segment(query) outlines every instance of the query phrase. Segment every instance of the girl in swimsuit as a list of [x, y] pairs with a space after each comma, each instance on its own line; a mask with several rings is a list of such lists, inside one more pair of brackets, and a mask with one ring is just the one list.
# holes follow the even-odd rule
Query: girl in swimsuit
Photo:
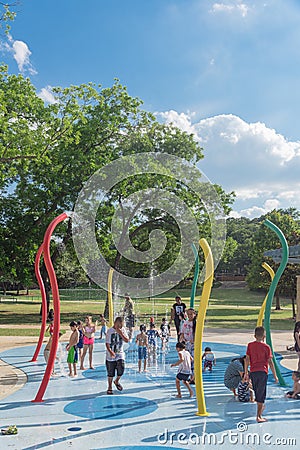
[[83, 340], [83, 351], [82, 355], [80, 368], [81, 370], [85, 370], [84, 365], [84, 359], [88, 349], [89, 351], [89, 361], [90, 369], [94, 369], [92, 362], [92, 356], [94, 344], [94, 337], [97, 325], [97, 320], [94, 325], [92, 322], [92, 316], [87, 316], [85, 319], [85, 324], [83, 327], [83, 335], [84, 333]]

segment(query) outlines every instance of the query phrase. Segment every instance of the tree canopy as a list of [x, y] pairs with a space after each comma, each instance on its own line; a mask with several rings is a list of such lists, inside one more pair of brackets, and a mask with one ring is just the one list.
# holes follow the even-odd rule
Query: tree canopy
[[[19, 283], [25, 286], [31, 285], [33, 278], [33, 261], [46, 229], [52, 219], [64, 211], [72, 211], [78, 195], [86, 181], [99, 169], [122, 156], [145, 152], [159, 152], [177, 156], [194, 163], [201, 161], [204, 151], [191, 135], [171, 125], [165, 125], [157, 122], [154, 116], [142, 109], [142, 101], [129, 95], [126, 88], [116, 79], [111, 88], [91, 83], [63, 88], [59, 87], [53, 88], [54, 102], [46, 104], [39, 98], [31, 81], [21, 75], [10, 75], [6, 66], [1, 66], [0, 71], [0, 97], [1, 101], [0, 120], [0, 161], [1, 175], [0, 238], [1, 242], [0, 267], [1, 282]], [[161, 186], [163, 177], [149, 174], [117, 184], [99, 207], [96, 224], [98, 241], [105, 256], [112, 265], [116, 265], [126, 272], [139, 270], [143, 273], [149, 272], [150, 267], [141, 267], [122, 261], [112, 242], [110, 227], [116, 205], [123, 209], [125, 200], [132, 193], [145, 187]], [[157, 263], [156, 269], [160, 270], [170, 262], [178, 249], [177, 239], [178, 232], [173, 220], [167, 214], [151, 209], [131, 218], [128, 224], [128, 231], [136, 246], [142, 250], [149, 245], [149, 234], [155, 227], [166, 226], [169, 243], [164, 256]], [[183, 183], [168, 179], [163, 187], [179, 196], [193, 208], [201, 233], [208, 237], [209, 221], [204, 208]], [[62, 253], [70, 247], [71, 227], [68, 223], [59, 226], [56, 232], [56, 240], [53, 244], [53, 262], [58, 261]], [[215, 186], [225, 210], [229, 211], [233, 198], [232, 194], [226, 194], [220, 186]]]

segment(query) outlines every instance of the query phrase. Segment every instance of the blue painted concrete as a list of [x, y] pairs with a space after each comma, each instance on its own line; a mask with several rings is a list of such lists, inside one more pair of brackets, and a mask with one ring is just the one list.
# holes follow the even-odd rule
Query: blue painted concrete
[[[176, 360], [175, 341], [170, 341], [170, 352], [166, 355], [158, 355], [157, 364], [150, 367], [148, 372], [139, 374], [137, 370], [137, 350], [135, 345], [131, 344], [127, 352], [126, 370], [121, 382], [125, 391], [119, 392], [114, 389], [114, 396], [107, 396], [104, 341], [96, 341], [94, 357], [96, 370], [87, 370], [79, 373], [78, 379], [62, 376], [51, 379], [45, 394], [44, 403], [32, 403], [41, 381], [45, 368], [42, 351], [36, 364], [29, 362], [34, 351], [34, 346], [11, 349], [0, 354], [2, 359], [24, 371], [29, 379], [24, 387], [0, 402], [0, 428], [16, 423], [20, 433], [15, 436], [0, 436], [0, 449], [6, 450], [10, 448], [18, 450], [49, 449], [61, 450], [66, 448], [92, 450], [100, 449], [125, 450], [162, 448], [168, 450], [203, 448], [235, 449], [243, 447], [247, 450], [276, 448], [295, 449], [300, 447], [300, 401], [285, 399], [284, 394], [287, 389], [275, 385], [270, 375], [265, 415], [268, 419], [268, 423], [260, 424], [255, 423], [256, 405], [237, 402], [223, 384], [223, 375], [226, 367], [232, 358], [245, 353], [245, 346], [205, 342], [216, 354], [217, 364], [212, 373], [204, 373], [204, 385], [207, 411], [211, 414], [207, 417], [196, 416], [197, 407], [195, 398], [189, 399], [186, 387], [182, 387], [183, 399], [177, 399], [175, 385], [176, 368], [170, 368], [170, 364]], [[291, 385], [291, 372], [282, 367], [283, 378]], [[55, 371], [65, 374], [67, 365], [64, 361]], [[293, 438], [296, 442], [287, 440]]]

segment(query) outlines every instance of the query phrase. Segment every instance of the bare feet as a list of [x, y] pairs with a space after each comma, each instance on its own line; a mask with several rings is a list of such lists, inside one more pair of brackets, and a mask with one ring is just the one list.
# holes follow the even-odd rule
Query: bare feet
[[177, 393], [176, 398], [182, 398], [182, 395], [180, 394], [178, 394]]
[[259, 423], [267, 422], [267, 419], [262, 417], [257, 417], [256, 421]]

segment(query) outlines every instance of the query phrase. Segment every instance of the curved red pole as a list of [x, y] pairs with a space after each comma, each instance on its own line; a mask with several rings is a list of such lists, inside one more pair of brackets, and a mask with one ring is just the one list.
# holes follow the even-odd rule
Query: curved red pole
[[43, 252], [44, 246], [44, 244], [41, 244], [36, 255], [35, 262], [35, 274], [40, 288], [42, 299], [42, 322], [40, 332], [39, 340], [36, 349], [32, 358], [29, 362], [34, 362], [36, 361], [42, 345], [45, 333], [46, 328], [47, 314], [47, 304], [45, 288], [43, 280], [41, 276], [40, 270], [39, 265], [40, 267], [40, 262], [41, 256]]
[[44, 250], [44, 261], [49, 277], [53, 298], [54, 320], [54, 326], [52, 340], [48, 363], [39, 389], [34, 400], [31, 402], [43, 402], [43, 397], [53, 370], [57, 350], [60, 327], [60, 301], [57, 281], [50, 254], [50, 242], [53, 231], [58, 224], [68, 218], [68, 213], [62, 213], [51, 222], [46, 231], [43, 244]]

